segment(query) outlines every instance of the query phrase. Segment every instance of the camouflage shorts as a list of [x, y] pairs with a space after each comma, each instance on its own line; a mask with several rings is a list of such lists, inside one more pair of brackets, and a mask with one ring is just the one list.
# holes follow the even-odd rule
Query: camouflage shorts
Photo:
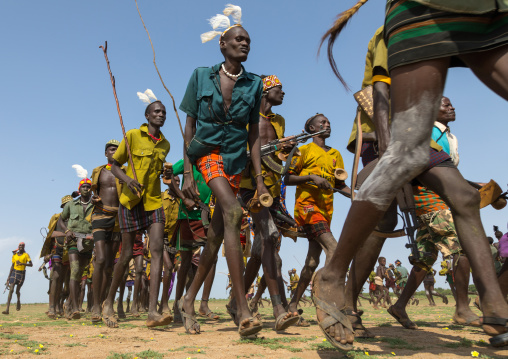
[[432, 267], [438, 257], [438, 252], [440, 252], [445, 260], [454, 254], [461, 253], [462, 249], [459, 243], [453, 219], [450, 210], [440, 210], [425, 214], [419, 217], [422, 223], [417, 233], [416, 240], [419, 252], [426, 253], [421, 257], [421, 261], [428, 267], [423, 269], [433, 268]]

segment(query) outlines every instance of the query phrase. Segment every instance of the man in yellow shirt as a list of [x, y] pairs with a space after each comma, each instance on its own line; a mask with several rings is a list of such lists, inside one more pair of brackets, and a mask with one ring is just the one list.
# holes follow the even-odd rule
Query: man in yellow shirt
[[[129, 144], [137, 180], [134, 177], [134, 171], [129, 160], [129, 156], [125, 139], [120, 144], [113, 157], [111, 172], [124, 183], [120, 197], [120, 202], [118, 215], [122, 237], [122, 249], [120, 257], [115, 267], [111, 286], [102, 311], [102, 317], [108, 327], [118, 327], [113, 308], [116, 292], [132, 257], [133, 247], [137, 231], [147, 229], [151, 242], [151, 253], [153, 260], [153, 265], [151, 269], [151, 289], [149, 303], [149, 311], [146, 325], [150, 327], [167, 325], [172, 321], [172, 317], [169, 313], [163, 316], [157, 312], [157, 301], [158, 289], [161, 281], [163, 241], [165, 218], [161, 195], [160, 175], [163, 170], [163, 164], [170, 148], [170, 144], [165, 138], [160, 130], [166, 119], [166, 108], [159, 100], [149, 104], [145, 110], [145, 117], [148, 123], [143, 124], [139, 129], [134, 129], [127, 132], [126, 137]], [[126, 172], [122, 171], [121, 166], [125, 163], [129, 163]]]
[[337, 168], [344, 168], [343, 160], [339, 151], [326, 145], [325, 140], [332, 134], [329, 119], [322, 114], [317, 114], [306, 120], [305, 129], [308, 133], [314, 133], [325, 129], [329, 131], [313, 138], [313, 142], [299, 148], [301, 155], [293, 159], [285, 179], [286, 185], [296, 185], [295, 220], [299, 226], [303, 226], [309, 241], [309, 247], [305, 264], [302, 270], [298, 284], [290, 303], [289, 308], [290, 312], [297, 311], [297, 305], [309, 284], [313, 274], [318, 265], [321, 252], [325, 249], [326, 263], [330, 260], [337, 243], [330, 229], [330, 225], [333, 212], [333, 199], [334, 189], [344, 189], [347, 193], [349, 189], [344, 182], [336, 179], [334, 173]]
[[17, 303], [16, 310], [19, 311], [21, 307], [20, 296], [20, 290], [24, 282], [25, 278], [25, 270], [26, 266], [32, 267], [33, 265], [30, 256], [25, 251], [25, 243], [21, 242], [18, 247], [18, 249], [14, 254], [12, 258], [12, 263], [9, 276], [8, 282], [4, 284], [9, 287], [9, 292], [6, 308], [1, 314], [9, 315], [9, 310], [10, 304], [15, 285], [16, 287]]

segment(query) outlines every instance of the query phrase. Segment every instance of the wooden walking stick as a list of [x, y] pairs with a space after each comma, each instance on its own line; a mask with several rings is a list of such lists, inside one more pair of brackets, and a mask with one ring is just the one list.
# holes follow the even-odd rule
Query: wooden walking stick
[[[136, 7], [144, 28], [148, 36], [149, 41], [152, 49], [153, 55], [153, 63], [155, 67], [156, 71], [163, 86], [170, 96], [172, 100], [174, 112], [175, 112], [179, 125], [184, 142], [185, 146], [185, 149], [188, 145], [188, 143], [186, 142], [182, 126], [176, 106], [175, 101], [173, 96], [169, 90], [166, 86], [158, 69], [155, 58], [156, 56], [153, 44], [150, 35], [142, 17], [138, 6], [137, 0], [135, 0]], [[192, 170], [191, 173], [192, 175]]]
[[[107, 41], [105, 41], [105, 46], [99, 46], [103, 51], [104, 55], [107, 65], [112, 85], [115, 99], [120, 120], [124, 141], [125, 141], [130, 165], [132, 169], [134, 180], [138, 181], [133, 162], [129, 143], [126, 136], [126, 133], [120, 109], [119, 102], [117, 96], [115, 84], [115, 79], [111, 72], [109, 60], [107, 54]], [[136, 195], [141, 198], [140, 194], [136, 189]]]

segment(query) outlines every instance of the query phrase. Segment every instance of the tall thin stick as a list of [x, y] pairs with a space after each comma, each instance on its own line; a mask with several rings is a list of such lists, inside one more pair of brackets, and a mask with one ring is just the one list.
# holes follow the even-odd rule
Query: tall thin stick
[[[99, 46], [103, 51], [106, 60], [109, 73], [113, 89], [115, 99], [119, 116], [124, 140], [126, 144], [127, 151], [130, 165], [132, 170], [133, 175], [135, 180], [138, 181], [136, 174], [129, 143], [126, 136], [126, 133], [120, 109], [119, 102], [117, 96], [115, 84], [115, 79], [111, 72], [110, 63], [107, 54], [107, 40], [104, 46]], [[139, 193], [135, 193], [139, 197]]]
[[185, 144], [186, 148], [188, 144], [185, 140], [183, 129], [176, 106], [175, 101], [173, 96], [169, 90], [166, 86], [164, 82], [156, 64], [156, 56], [153, 44], [149, 33], [143, 19], [138, 6], [137, 0], [134, 0], [135, 2], [138, 13], [141, 20], [144, 28], [148, 36], [153, 53], [153, 63], [154, 65], [161, 82], [163, 86], [170, 96], [172, 100], [174, 111], [176, 115], [179, 125], [183, 139], [184, 139]]

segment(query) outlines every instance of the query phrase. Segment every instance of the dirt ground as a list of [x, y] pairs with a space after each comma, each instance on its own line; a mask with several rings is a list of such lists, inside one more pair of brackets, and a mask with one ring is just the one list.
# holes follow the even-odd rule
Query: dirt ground
[[326, 341], [315, 320], [315, 311], [313, 307], [304, 307], [304, 315], [312, 325], [307, 328], [291, 327], [281, 334], [274, 331], [274, 320], [271, 314], [271, 307], [262, 308], [264, 328], [257, 340], [240, 340], [237, 329], [225, 310], [225, 300], [210, 300], [210, 308], [222, 317], [216, 322], [200, 318], [202, 334], [192, 336], [186, 334], [181, 324], [172, 324], [166, 328], [148, 329], [144, 324], [146, 314], [139, 318], [133, 318], [128, 314], [127, 319], [120, 321], [120, 329], [111, 329], [103, 325], [92, 325], [87, 314], [81, 320], [71, 321], [62, 318], [54, 320], [46, 318], [47, 304], [36, 304], [24, 305], [18, 313], [13, 306], [10, 316], [0, 316], [0, 356], [11, 356], [17, 358], [24, 358], [36, 355], [48, 355], [53, 358], [107, 358], [111, 359], [154, 358], [253, 358], [257, 357], [276, 358], [366, 358], [387, 357], [410, 358], [433, 358], [437, 356], [448, 358], [477, 356], [481, 358], [508, 358], [508, 348], [501, 350], [489, 346], [487, 337], [480, 329], [455, 325], [450, 321], [454, 308], [454, 301], [447, 305], [441, 303], [436, 307], [429, 307], [425, 298], [420, 298], [419, 306], [408, 306], [408, 313], [421, 329], [415, 331], [404, 329], [383, 309], [375, 311], [366, 301], [362, 301], [364, 323], [377, 337], [355, 341], [355, 350], [346, 353], [335, 349]]

